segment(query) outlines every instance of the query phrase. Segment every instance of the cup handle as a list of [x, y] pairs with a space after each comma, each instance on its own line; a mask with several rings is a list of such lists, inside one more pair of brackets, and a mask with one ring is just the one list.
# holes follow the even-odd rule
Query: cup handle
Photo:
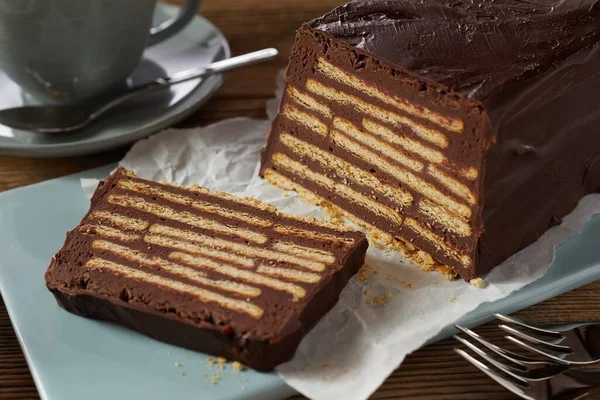
[[185, 27], [192, 19], [196, 14], [200, 5], [200, 0], [187, 0], [178, 15], [175, 16], [155, 27], [151, 28], [148, 46], [155, 44], [164, 40], [175, 34]]

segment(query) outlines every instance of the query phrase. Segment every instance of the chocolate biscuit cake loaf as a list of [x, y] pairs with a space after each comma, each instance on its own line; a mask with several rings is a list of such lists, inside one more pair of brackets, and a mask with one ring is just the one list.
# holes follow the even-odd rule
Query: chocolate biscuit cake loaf
[[297, 191], [312, 202], [330, 207], [388, 242], [410, 244], [468, 280], [481, 275], [533, 241], [573, 209], [580, 197], [600, 189], [600, 2], [593, 0], [564, 1], [560, 0], [393, 0], [360, 0], [346, 4], [302, 26], [297, 33], [286, 76], [286, 88], [263, 153], [261, 175], [276, 186]]
[[70, 312], [91, 318], [112, 321], [162, 341], [238, 361], [258, 370], [268, 370], [292, 357], [301, 339], [322, 316], [336, 303], [341, 290], [362, 265], [368, 245], [364, 234], [325, 222], [280, 213], [272, 206], [249, 198], [240, 198], [199, 187], [185, 188], [143, 180], [120, 168], [100, 184], [91, 201], [91, 208], [76, 229], [68, 233], [63, 247], [54, 257], [46, 273], [46, 283], [60, 305]]

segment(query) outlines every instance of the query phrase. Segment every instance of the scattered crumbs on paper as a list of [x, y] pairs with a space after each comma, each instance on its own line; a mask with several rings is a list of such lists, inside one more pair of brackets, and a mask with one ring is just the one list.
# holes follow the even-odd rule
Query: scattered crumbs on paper
[[212, 373], [211, 376], [211, 383], [212, 385], [216, 385], [221, 378], [221, 377], [222, 376], [217, 373]]
[[376, 266], [370, 265], [372, 264], [365, 263], [361, 268], [358, 273], [357, 276], [358, 276], [358, 280], [362, 282], [367, 282], [368, 280], [368, 274], [369, 270], [371, 270], [371, 274], [376, 276], [379, 272], [379, 268]]
[[290, 196], [290, 194], [286, 192], [285, 192], [282, 194], [282, 198], [289, 198]]
[[239, 371], [243, 371], [245, 370], [245, 366], [239, 362], [238, 361], [234, 361], [231, 366], [234, 370]]
[[410, 283], [397, 277], [390, 273], [386, 273], [384, 276], [385, 280], [401, 287], [405, 289], [412, 289], [414, 285]]
[[321, 378], [322, 381], [331, 381], [339, 377], [348, 373], [350, 371], [346, 368], [341, 371], [335, 372], [329, 375], [323, 376]]
[[371, 289], [367, 288], [366, 287], [363, 291], [363, 293], [366, 297], [367, 296], [371, 293]]
[[227, 359], [223, 357], [218, 357], [218, 362], [222, 364], [227, 362]]
[[376, 296], [372, 298], [373, 302], [373, 303], [377, 304], [381, 304], [385, 302], [386, 298], [383, 296]]
[[453, 303], [456, 302], [457, 299], [456, 296], [452, 296], [449, 300], [449, 302]]
[[329, 366], [329, 364], [328, 363], [324, 363], [323, 365], [322, 363], [322, 368], [328, 368]]
[[179, 362], [177, 361], [174, 363], [175, 367], [180, 367], [183, 365]]
[[357, 275], [357, 279], [362, 282], [366, 282], [368, 280], [367, 273], [367, 264], [364, 264], [360, 269]]
[[224, 370], [225, 368], [225, 364], [219, 364], [219, 366], [220, 370]]
[[487, 282], [481, 278], [475, 278], [470, 280], [470, 284], [475, 287], [478, 288], [483, 288], [487, 287]]
[[186, 375], [185, 371], [180, 371], [180, 375], [182, 376], [186, 376]]
[[450, 281], [456, 280], [458, 278], [458, 274], [455, 272], [449, 267], [445, 265], [439, 265], [437, 268], [438, 271], [442, 273], [445, 278], [446, 279]]
[[373, 275], [377, 275], [379, 272], [379, 267], [375, 266], [376, 265], [367, 264], [368, 268], [371, 269]]
[[208, 365], [211, 366], [215, 365], [217, 362], [218, 361], [211, 357], [208, 357]]

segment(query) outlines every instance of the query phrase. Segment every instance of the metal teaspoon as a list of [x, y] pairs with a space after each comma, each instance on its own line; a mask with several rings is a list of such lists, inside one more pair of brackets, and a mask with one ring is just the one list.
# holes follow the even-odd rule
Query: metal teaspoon
[[209, 64], [201, 68], [186, 70], [175, 74], [170, 77], [160, 78], [146, 84], [134, 87], [103, 104], [90, 107], [86, 105], [62, 105], [28, 106], [0, 110], [0, 124], [16, 129], [39, 133], [62, 133], [75, 131], [85, 127], [111, 109], [135, 97], [166, 88], [172, 85], [241, 67], [251, 65], [272, 59], [277, 56], [278, 52], [276, 48], [268, 48]]

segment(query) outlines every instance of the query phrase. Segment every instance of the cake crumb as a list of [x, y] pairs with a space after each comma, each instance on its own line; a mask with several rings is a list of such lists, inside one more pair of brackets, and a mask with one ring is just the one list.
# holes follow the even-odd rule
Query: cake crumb
[[182, 376], [186, 376], [186, 375], [185, 371], [180, 371], [180, 375]]
[[208, 362], [209, 366], [212, 366], [216, 364], [217, 362], [218, 361], [212, 358], [213, 357], [208, 357]]
[[478, 288], [483, 288], [487, 287], [487, 282], [481, 278], [475, 278], [470, 280], [470, 284], [475, 287]]
[[343, 369], [342, 374], [346, 374], [350, 371], [348, 369]]
[[225, 364], [220, 364], [219, 366], [220, 370], [224, 370], [225, 368]]
[[443, 274], [446, 279], [449, 280], [455, 280], [458, 278], [458, 274], [456, 273], [447, 266], [445, 265], [438, 265], [436, 269]]
[[365, 288], [363, 292], [364, 295], [366, 296], [370, 294], [371, 292], [371, 290], [367, 288]]
[[456, 296], [452, 296], [449, 300], [449, 302], [453, 303], [456, 302], [457, 299]]
[[389, 282], [391, 282], [402, 287], [403, 288], [407, 289], [411, 289], [413, 288], [413, 284], [398, 278], [393, 275], [389, 273], [385, 273], [385, 280]]
[[328, 368], [329, 366], [329, 364], [328, 363], [324, 363], [323, 365], [322, 363], [322, 368]]
[[245, 370], [245, 369], [244, 365], [237, 361], [234, 361], [231, 366], [234, 370], [241, 371]]
[[376, 296], [372, 298], [373, 303], [378, 304], [387, 305], [386, 298], [385, 296]]
[[372, 275], [377, 275], [379, 272], [379, 268], [376, 266], [366, 263], [365, 262], [357, 274], [358, 278], [357, 279], [362, 282], [364, 282], [368, 281], [368, 271], [371, 270]]
[[223, 364], [227, 362], [227, 359], [223, 357], [218, 357], [218, 359], [217, 359], [220, 364]]
[[368, 280], [367, 273], [367, 264], [364, 264], [360, 269], [358, 273], [357, 274], [357, 279], [362, 282], [366, 282]]
[[434, 266], [436, 263], [432, 256], [429, 254], [421, 250], [417, 250], [414, 256], [415, 261], [428, 267], [430, 266]]
[[221, 376], [215, 373], [211, 374], [211, 383], [212, 385], [216, 385], [221, 378]]
[[174, 363], [175, 367], [180, 367], [183, 365], [179, 362], [177, 361]]
[[286, 192], [285, 191], [282, 195], [282, 198], [286, 198], [290, 197], [290, 194]]

